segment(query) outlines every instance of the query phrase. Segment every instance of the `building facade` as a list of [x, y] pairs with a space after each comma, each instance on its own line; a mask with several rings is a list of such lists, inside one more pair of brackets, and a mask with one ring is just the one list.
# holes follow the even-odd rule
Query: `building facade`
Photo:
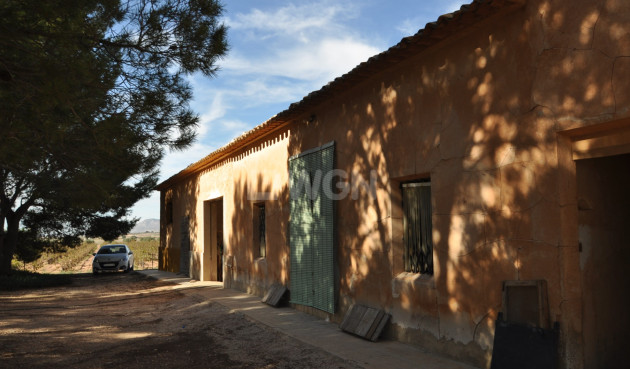
[[[368, 61], [160, 184], [161, 200], [160, 268], [199, 279], [224, 281], [224, 286], [262, 295], [275, 283], [289, 287], [292, 306], [338, 323], [353, 304], [359, 303], [383, 309], [392, 316], [384, 334], [484, 367], [490, 363], [498, 313], [533, 317], [537, 326], [550, 329], [557, 323], [559, 333], [558, 354], [561, 368], [611, 367], [630, 358], [622, 344], [630, 340], [625, 328], [630, 326], [625, 307], [630, 295], [630, 279], [622, 269], [630, 259], [630, 250], [622, 233], [630, 218], [630, 174], [630, 3], [622, 0], [478, 0], [440, 19]], [[532, 298], [537, 298], [532, 311], [525, 311]], [[516, 285], [515, 296], [505, 292]]]

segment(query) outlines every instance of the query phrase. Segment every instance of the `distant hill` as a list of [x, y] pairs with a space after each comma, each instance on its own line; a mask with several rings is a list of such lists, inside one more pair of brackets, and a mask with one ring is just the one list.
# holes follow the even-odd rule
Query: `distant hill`
[[160, 227], [160, 223], [159, 219], [145, 219], [140, 221], [139, 221], [131, 231], [130, 233], [134, 234], [138, 233], [155, 232], [159, 232]]

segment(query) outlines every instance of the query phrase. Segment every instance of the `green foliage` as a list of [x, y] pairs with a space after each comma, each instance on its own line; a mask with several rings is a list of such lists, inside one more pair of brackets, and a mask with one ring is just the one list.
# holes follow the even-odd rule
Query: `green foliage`
[[36, 288], [53, 287], [63, 285], [71, 284], [72, 280], [71, 276], [66, 274], [42, 274], [31, 272], [16, 270], [9, 276], [0, 276], [0, 290], [9, 291], [30, 288]]
[[42, 251], [47, 247], [47, 242], [42, 241], [37, 238], [35, 233], [27, 229], [19, 231], [19, 242], [21, 246], [17, 251], [15, 255], [17, 259], [24, 264], [32, 262], [40, 258]]
[[26, 268], [26, 263], [16, 258], [15, 257], [12, 261], [11, 265], [13, 270], [25, 270]]
[[226, 27], [218, 21], [223, 10], [218, 1], [138, 0], [3, 0], [0, 6], [0, 169], [0, 272], [8, 272], [12, 257], [18, 247], [17, 234], [21, 222], [40, 239], [51, 240], [64, 244], [77, 243], [80, 236], [99, 237], [110, 240], [128, 232], [137, 220], [128, 218], [129, 210], [138, 200], [148, 196], [157, 183], [159, 166], [166, 149], [177, 150], [186, 148], [193, 142], [199, 117], [190, 109], [191, 89], [185, 75], [198, 72], [213, 77], [217, 71], [217, 61], [227, 52]]

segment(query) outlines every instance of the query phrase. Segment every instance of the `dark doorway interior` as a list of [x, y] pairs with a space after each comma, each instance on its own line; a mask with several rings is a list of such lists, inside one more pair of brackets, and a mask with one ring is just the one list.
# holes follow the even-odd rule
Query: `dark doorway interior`
[[223, 281], [223, 200], [222, 198], [217, 200], [205, 201], [204, 204], [204, 247], [202, 280], [219, 281]]
[[585, 368], [627, 368], [630, 361], [630, 351], [626, 348], [630, 340], [630, 315], [628, 311], [630, 304], [630, 240], [628, 231], [630, 230], [630, 154], [576, 161], [577, 168], [580, 254], [580, 266], [582, 273], [583, 299], [583, 323], [584, 357]]

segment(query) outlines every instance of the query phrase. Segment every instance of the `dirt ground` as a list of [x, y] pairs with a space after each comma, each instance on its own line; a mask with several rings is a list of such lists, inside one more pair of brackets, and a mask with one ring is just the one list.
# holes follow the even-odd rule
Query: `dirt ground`
[[339, 358], [319, 349], [295, 340], [254, 321], [237, 312], [230, 312], [226, 307], [204, 298], [193, 290], [176, 290], [173, 285], [153, 280], [137, 273], [93, 275], [85, 273], [75, 275], [73, 285], [54, 288], [0, 293], [0, 368], [116, 368], [131, 367], [156, 368], [360, 368], [355, 363]]

